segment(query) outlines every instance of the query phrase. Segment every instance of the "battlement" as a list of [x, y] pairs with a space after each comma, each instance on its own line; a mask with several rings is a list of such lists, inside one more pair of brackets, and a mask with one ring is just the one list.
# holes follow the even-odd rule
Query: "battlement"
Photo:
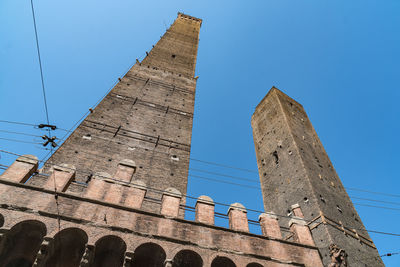
[[202, 23], [202, 19], [191, 16], [180, 12], [178, 12], [178, 18], [187, 19], [189, 19], [200, 23], [200, 27]]
[[128, 256], [140, 254], [136, 251], [143, 245], [156, 243], [165, 255], [163, 261], [176, 257], [178, 251], [189, 250], [198, 255], [205, 266], [209, 266], [218, 258], [225, 258], [238, 266], [245, 266], [251, 263], [265, 264], [266, 262], [277, 266], [322, 266], [318, 252], [311, 237], [311, 233], [307, 225], [303, 224], [301, 218], [291, 222], [290, 230], [295, 237], [292, 241], [283, 240], [277, 217], [270, 213], [261, 214], [259, 218], [262, 235], [256, 235], [249, 232], [247, 210], [241, 203], [234, 203], [228, 208], [229, 229], [214, 225], [214, 202], [209, 196], [200, 196], [197, 200], [195, 208], [195, 221], [185, 220], [179, 217], [179, 211], [183, 206], [185, 196], [175, 188], [167, 188], [162, 191], [160, 214], [148, 212], [141, 209], [147, 191], [152, 189], [147, 187], [143, 181], [129, 179], [136, 166], [133, 161], [123, 161], [113, 175], [102, 172], [94, 174], [85, 190], [83, 197], [68, 191], [76, 171], [75, 167], [70, 165], [54, 166], [41, 187], [24, 183], [37, 171], [38, 159], [30, 155], [25, 155], [18, 158], [0, 177], [0, 228], [4, 238], [11, 238], [17, 226], [25, 225], [25, 229], [35, 228], [43, 249], [32, 254], [37, 265], [52, 261], [52, 252], [56, 251], [56, 238], [66, 232], [75, 231], [84, 237], [81, 259], [93, 263], [96, 259], [96, 252], [104, 240], [113, 239], [118, 245], [114, 248], [123, 250], [124, 260], [130, 264], [140, 260]]

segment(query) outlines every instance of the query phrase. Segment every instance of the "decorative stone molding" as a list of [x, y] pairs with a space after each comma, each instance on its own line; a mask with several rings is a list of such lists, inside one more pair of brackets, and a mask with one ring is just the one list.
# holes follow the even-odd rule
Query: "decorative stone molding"
[[347, 259], [347, 254], [344, 250], [340, 248], [335, 244], [330, 244], [329, 249], [329, 255], [331, 258], [331, 263], [327, 266], [330, 267], [346, 267], [348, 266]]

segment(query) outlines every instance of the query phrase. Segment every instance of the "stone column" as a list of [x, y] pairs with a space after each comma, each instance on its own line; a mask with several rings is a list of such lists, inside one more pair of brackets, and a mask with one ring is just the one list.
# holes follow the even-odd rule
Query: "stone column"
[[133, 256], [134, 258], [134, 252], [125, 252], [125, 257], [123, 267], [131, 267]]
[[164, 262], [164, 267], [172, 267], [173, 265], [173, 260], [171, 259], [166, 259]]
[[94, 255], [94, 245], [91, 245], [87, 244], [79, 266], [82, 267], [89, 267], [91, 262]]
[[51, 237], [44, 237], [44, 238], [41, 245], [35, 260], [33, 266], [34, 267], [42, 266], [47, 255], [48, 255], [49, 251], [48, 252], [50, 241], [51, 243], [52, 239]]

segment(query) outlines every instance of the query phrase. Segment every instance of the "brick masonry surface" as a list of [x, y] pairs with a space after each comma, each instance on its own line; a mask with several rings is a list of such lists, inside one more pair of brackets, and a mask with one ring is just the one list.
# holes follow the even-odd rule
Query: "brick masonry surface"
[[[76, 167], [76, 182], [86, 182], [89, 176], [99, 172], [114, 174], [121, 161], [128, 159], [135, 163], [135, 171], [130, 180], [143, 180], [147, 186], [163, 191], [169, 187], [177, 188], [182, 194], [186, 193], [196, 84], [197, 80], [194, 76], [201, 20], [180, 13], [175, 21], [140, 64], [138, 61], [133, 67], [107, 95], [51, 157], [45, 165], [45, 172], [50, 172], [52, 165], [67, 163]], [[160, 206], [152, 202], [145, 202], [144, 208], [150, 211], [159, 212]], [[148, 196], [159, 200], [161, 195], [154, 191], [148, 191]], [[32, 179], [28, 183], [40, 185], [40, 180]]]
[[[324, 264], [328, 265], [331, 261], [329, 253], [329, 245], [334, 243], [347, 252], [350, 266], [384, 266], [382, 261], [341, 182], [308, 117], [301, 105], [277, 89], [273, 87], [257, 107], [252, 117], [252, 126], [265, 210], [270, 210], [282, 214], [290, 213], [292, 203], [300, 203], [306, 220], [311, 220], [322, 214], [322, 218], [330, 218], [335, 220], [336, 224], [316, 221], [312, 226], [312, 233], [317, 247], [319, 247], [324, 260]], [[356, 229], [352, 235], [346, 234], [342, 228], [351, 229]]]
[[[127, 266], [165, 266], [168, 259], [176, 263], [180, 261], [175, 256], [182, 251], [189, 251], [198, 257], [203, 264], [197, 265], [196, 257], [192, 256], [185, 260], [185, 264], [173, 266], [228, 266], [230, 265], [211, 263], [219, 258], [229, 259], [237, 266], [253, 266], [248, 264], [260, 264], [254, 266], [322, 266], [318, 250], [313, 244], [303, 244], [265, 235], [261, 236], [252, 234], [246, 230], [227, 229], [198, 221], [189, 221], [179, 218], [177, 213], [173, 214], [160, 215], [124, 205], [112, 203], [68, 193], [58, 193], [58, 208], [55, 201], [55, 191], [11, 181], [0, 179], [0, 216], [1, 220], [0, 243], [0, 264], [9, 263], [2, 254], [4, 243], [12, 247], [8, 255], [19, 257], [23, 256], [25, 260], [35, 262], [35, 266], [52, 266], [49, 262], [65, 263], [71, 261], [78, 255], [77, 265], [65, 265], [69, 266], [122, 266], [122, 262]], [[140, 258], [140, 247], [155, 243], [163, 253], [162, 259], [154, 265]], [[105, 239], [112, 243], [109, 239], [119, 240], [117, 245], [104, 249], [101, 241]], [[157, 249], [153, 247], [146, 254], [156, 259]], [[103, 262], [113, 258], [111, 265], [95, 265], [99, 260]], [[230, 219], [230, 224], [237, 225], [244, 222], [241, 215], [235, 222]], [[18, 237], [22, 237], [25, 246], [18, 246]], [[208, 213], [203, 211], [202, 216], [213, 216], [213, 211]], [[179, 207], [179, 201], [168, 208]], [[64, 232], [68, 233], [67, 237], [59, 238]], [[204, 204], [200, 198], [198, 204]], [[237, 213], [244, 212], [236, 209]], [[312, 237], [308, 233], [308, 240]]]

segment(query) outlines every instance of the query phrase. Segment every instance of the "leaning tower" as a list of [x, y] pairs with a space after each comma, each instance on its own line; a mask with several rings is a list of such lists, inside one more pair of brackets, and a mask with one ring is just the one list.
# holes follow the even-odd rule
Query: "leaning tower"
[[[319, 249], [319, 238], [330, 237], [325, 234], [311, 236], [316, 231], [326, 231], [329, 214], [312, 210], [318, 218], [314, 220], [314, 224], [306, 224], [310, 214], [309, 207], [303, 205], [303, 198], [286, 196], [291, 192], [280, 192], [280, 198], [273, 199], [277, 206], [266, 205], [267, 209], [274, 208], [276, 213], [269, 210], [258, 217], [262, 235], [249, 233], [249, 222], [246, 209], [240, 202], [231, 204], [225, 214], [216, 214], [214, 208], [215, 204], [210, 196], [199, 196], [194, 207], [186, 206], [186, 194], [196, 82], [195, 69], [201, 19], [179, 13], [177, 19], [153, 48], [142, 62], [138, 61], [79, 126], [43, 165], [34, 155], [19, 155], [14, 162], [0, 177], [0, 267], [54, 266], [71, 267], [210, 267], [289, 267], [300, 266], [323, 267]], [[355, 235], [359, 237], [358, 242], [365, 244], [368, 237], [359, 232], [349, 233], [347, 221], [343, 220], [343, 233], [353, 240]], [[229, 228], [218, 227], [214, 223], [215, 215], [229, 220]], [[271, 156], [278, 165], [287, 162], [279, 150]], [[281, 215], [282, 197], [286, 206], [290, 206], [292, 216]], [[268, 154], [267, 147], [260, 143], [257, 152], [264, 159]], [[184, 220], [184, 211], [195, 213], [195, 221]], [[269, 112], [270, 107], [261, 103], [262, 109], [257, 109], [256, 113]], [[346, 199], [339, 203], [344, 213], [348, 212]], [[260, 123], [260, 129], [255, 136], [257, 141], [261, 133], [268, 129]], [[269, 165], [261, 171], [271, 173], [277, 166]], [[280, 110], [270, 110], [279, 119], [284, 118]], [[269, 188], [268, 181], [262, 180], [263, 192]], [[310, 193], [307, 197], [314, 206], [315, 196]], [[297, 149], [292, 147], [293, 156], [299, 157]], [[295, 178], [307, 182], [308, 175]], [[282, 120], [282, 128], [287, 129], [287, 122]], [[281, 143], [282, 149], [286, 144], [286, 139]]]
[[[265, 210], [270, 209], [282, 214], [292, 214], [292, 209], [300, 205], [303, 213], [295, 213], [292, 215], [304, 217], [311, 229], [314, 240], [319, 249], [326, 267], [331, 261], [331, 254], [336, 250], [343, 250], [347, 254], [348, 266], [384, 266], [376, 248], [356, 211], [314, 129], [301, 104], [292, 99], [278, 89], [273, 87], [258, 105], [252, 117], [253, 133]], [[293, 202], [298, 204], [292, 207]]]

